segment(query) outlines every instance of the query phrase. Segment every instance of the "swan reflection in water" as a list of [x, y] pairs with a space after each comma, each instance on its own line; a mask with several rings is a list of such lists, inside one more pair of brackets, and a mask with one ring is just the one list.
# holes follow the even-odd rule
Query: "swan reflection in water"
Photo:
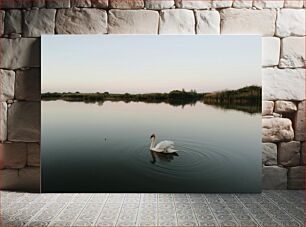
[[167, 163], [171, 162], [174, 158], [174, 156], [180, 156], [176, 153], [163, 153], [155, 152], [151, 150], [150, 151], [152, 158], [152, 160], [150, 162], [153, 164], [157, 163], [156, 162], [156, 158], [157, 159], [161, 162], [163, 163]]

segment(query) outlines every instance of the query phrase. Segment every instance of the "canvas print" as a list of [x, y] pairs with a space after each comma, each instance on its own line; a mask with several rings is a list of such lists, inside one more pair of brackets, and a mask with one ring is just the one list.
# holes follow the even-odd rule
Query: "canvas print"
[[261, 192], [261, 40], [259, 36], [245, 35], [221, 36], [165, 35], [161, 36], [139, 35], [67, 35], [47, 35], [42, 37], [42, 85], [41, 188], [43, 192]]

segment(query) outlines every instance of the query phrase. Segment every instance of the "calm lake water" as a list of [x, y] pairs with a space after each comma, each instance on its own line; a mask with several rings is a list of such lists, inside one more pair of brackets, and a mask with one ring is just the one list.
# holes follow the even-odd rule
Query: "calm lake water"
[[[178, 106], [173, 106], [163, 103], [156, 104], [137, 102], [126, 103], [122, 102], [86, 103], [57, 100], [55, 101], [42, 101], [42, 192], [260, 192], [261, 188], [261, 115], [234, 110], [226, 110], [198, 102], [194, 105]], [[159, 155], [149, 151], [151, 133], [156, 133], [157, 142], [164, 140], [174, 140], [178, 156], [170, 155]]]

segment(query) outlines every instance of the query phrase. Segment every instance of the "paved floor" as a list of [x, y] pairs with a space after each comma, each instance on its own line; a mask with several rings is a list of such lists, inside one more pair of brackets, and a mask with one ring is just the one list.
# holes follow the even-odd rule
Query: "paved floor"
[[304, 226], [304, 191], [265, 191], [261, 194], [36, 194], [7, 192], [3, 191], [1, 194], [1, 205], [3, 221], [4, 226], [95, 226], [157, 226], [235, 226]]

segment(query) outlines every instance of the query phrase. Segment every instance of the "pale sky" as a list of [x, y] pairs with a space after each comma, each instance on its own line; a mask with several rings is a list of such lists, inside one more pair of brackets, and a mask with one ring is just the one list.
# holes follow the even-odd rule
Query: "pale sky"
[[42, 40], [42, 92], [87, 92], [134, 93], [168, 92], [172, 90], [184, 88], [186, 90], [195, 89], [199, 92], [208, 92], [229, 89], [235, 89], [250, 85], [261, 85], [261, 36], [247, 35], [226, 35], [218, 36], [212, 35], [208, 36], [198, 35], [79, 35], [43, 35]]

